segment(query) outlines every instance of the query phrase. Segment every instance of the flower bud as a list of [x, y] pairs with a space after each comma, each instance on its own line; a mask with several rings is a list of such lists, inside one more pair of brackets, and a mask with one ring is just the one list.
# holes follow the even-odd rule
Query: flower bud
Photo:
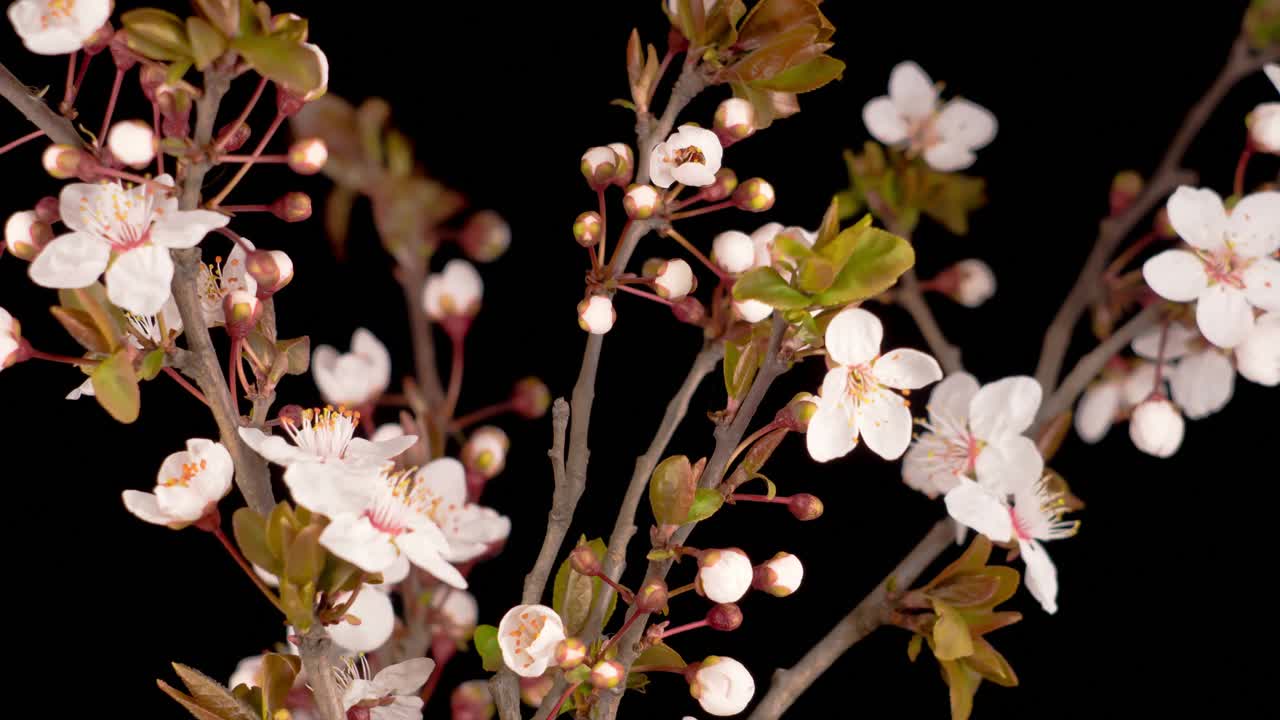
[[725, 231], [716, 236], [713, 241], [711, 259], [722, 269], [731, 274], [739, 274], [753, 268], [755, 260], [755, 251], [753, 242], [748, 234], [738, 231]]
[[474, 680], [461, 683], [450, 696], [451, 720], [490, 720], [496, 712], [496, 708], [487, 681], [481, 680]]
[[54, 144], [48, 147], [42, 155], [42, 165], [49, 175], [57, 179], [63, 180], [75, 177], [90, 183], [95, 179], [98, 163], [92, 156], [80, 149], [67, 145]]
[[1113, 179], [1109, 195], [1110, 211], [1113, 216], [1123, 213], [1131, 206], [1143, 189], [1144, 183], [1143, 177], [1135, 171], [1127, 170], [1118, 173]]
[[29, 347], [22, 338], [20, 323], [7, 312], [4, 308], [0, 308], [0, 369], [6, 368], [18, 362], [25, 360], [29, 355]]
[[732, 169], [723, 168], [716, 173], [715, 180], [712, 184], [702, 188], [701, 193], [703, 199], [709, 202], [718, 202], [730, 197], [738, 186], [738, 178]]
[[722, 146], [726, 148], [738, 141], [743, 140], [752, 135], [756, 131], [754, 106], [748, 101], [741, 98], [730, 98], [723, 101], [717, 108], [714, 118], [714, 129], [721, 142]]
[[4, 227], [4, 239], [8, 250], [20, 259], [32, 261], [53, 238], [53, 232], [49, 224], [40, 221], [37, 211], [29, 210], [14, 213], [7, 220]]
[[149, 124], [139, 120], [129, 120], [113, 124], [107, 135], [107, 146], [111, 154], [115, 159], [132, 168], [143, 168], [154, 159], [157, 149], [157, 143], [153, 129]]
[[651, 217], [662, 208], [662, 195], [651, 185], [634, 185], [627, 190], [623, 199], [624, 208], [628, 218], [639, 219], [646, 219]]
[[770, 316], [774, 309], [769, 305], [760, 301], [754, 300], [746, 300], [744, 301], [734, 301], [734, 308], [735, 312], [740, 318], [749, 323], [756, 323]]
[[579, 302], [577, 309], [579, 325], [584, 330], [592, 334], [604, 334], [610, 331], [616, 321], [616, 312], [609, 297], [604, 295], [593, 295]]
[[641, 267], [641, 276], [645, 278], [654, 279], [661, 272], [666, 262], [664, 258], [652, 257], [645, 260]]
[[273, 215], [286, 222], [300, 222], [309, 219], [312, 213], [312, 200], [306, 193], [295, 191], [286, 193], [276, 200], [270, 206], [270, 210]]
[[611, 184], [618, 173], [619, 166], [623, 161], [612, 148], [605, 146], [597, 146], [587, 150], [582, 157], [580, 167], [582, 173], [592, 190], [598, 191]]
[[127, 72], [142, 59], [128, 47], [127, 42], [128, 34], [126, 30], [120, 29], [113, 34], [110, 40], [109, 49], [116, 69], [122, 72]]
[[594, 211], [588, 211], [580, 214], [575, 220], [573, 227], [573, 233], [576, 241], [584, 247], [592, 247], [600, 242], [602, 225], [600, 215]]
[[496, 260], [506, 252], [511, 242], [511, 230], [509, 224], [496, 212], [489, 209], [475, 213], [468, 219], [459, 236], [459, 245], [468, 258], [476, 262], [487, 263]]
[[824, 509], [822, 501], [814, 495], [803, 493], [791, 496], [788, 502], [788, 507], [792, 515], [800, 521], [809, 521], [814, 520], [822, 516]]
[[742, 712], [754, 696], [755, 684], [750, 672], [738, 661], [725, 657], [709, 656], [696, 665], [696, 669], [686, 674], [690, 684], [690, 693], [699, 703], [705, 712], [717, 716], [726, 716], [735, 715]]
[[1280, 103], [1274, 102], [1259, 104], [1248, 117], [1247, 122], [1252, 143], [1260, 151], [1266, 153], [1280, 155]]
[[635, 606], [640, 612], [653, 613], [661, 611], [667, 604], [669, 593], [667, 584], [662, 579], [653, 579], [645, 582], [635, 594]]
[[797, 557], [788, 553], [780, 552], [767, 562], [755, 568], [753, 583], [753, 587], [778, 597], [784, 597], [793, 593], [799, 586], [803, 577], [803, 567]]
[[593, 688], [606, 689], [617, 687], [625, 677], [625, 668], [620, 662], [613, 660], [602, 660], [592, 668], [589, 681]]
[[554, 685], [554, 681], [552, 677], [545, 675], [534, 677], [522, 677], [519, 682], [520, 688], [521, 700], [527, 705], [535, 707], [540, 706]]
[[769, 210], [775, 202], [775, 194], [773, 186], [762, 178], [753, 178], [738, 186], [732, 195], [732, 199], [735, 206], [740, 209], [753, 212], [761, 212]]
[[612, 183], [623, 188], [630, 184], [634, 175], [634, 154], [630, 146], [624, 143], [611, 143], [607, 147], [613, 151], [618, 158]]
[[697, 591], [717, 603], [733, 603], [740, 599], [750, 587], [755, 573], [749, 559], [742, 551], [735, 549], [705, 550], [699, 558], [699, 567], [695, 582]]
[[60, 220], [60, 207], [59, 198], [52, 196], [45, 196], [36, 203], [34, 210], [38, 219], [42, 222], [48, 224], [52, 224]]
[[261, 250], [253, 250], [248, 253], [245, 266], [248, 273], [257, 283], [257, 293], [260, 298], [269, 297], [289, 284], [293, 278], [294, 270], [292, 261], [287, 254], [282, 251], [276, 250], [267, 251]]
[[689, 295], [672, 303], [671, 307], [673, 314], [679, 322], [700, 326], [705, 322], [707, 315], [706, 307], [696, 298]]
[[486, 480], [491, 479], [501, 472], [505, 466], [505, 461], [509, 447], [509, 439], [506, 433], [496, 426], [489, 425], [478, 428], [471, 433], [462, 449], [461, 459], [467, 470], [478, 474]]
[[796, 432], [805, 432], [811, 419], [818, 409], [815, 397], [809, 393], [802, 392], [797, 394], [775, 417], [786, 429]]
[[1130, 436], [1135, 446], [1141, 451], [1159, 458], [1167, 458], [1173, 455], [1179, 448], [1183, 438], [1185, 425], [1182, 415], [1172, 403], [1162, 398], [1153, 398], [1140, 403], [1133, 412], [1130, 421]]
[[193, 102], [190, 94], [184, 89], [171, 86], [165, 84], [156, 90], [156, 103], [159, 107], [162, 116], [161, 131], [165, 137], [185, 138], [190, 135], [190, 116]]
[[993, 296], [996, 290], [996, 279], [989, 265], [978, 259], [968, 259], [956, 263], [935, 278], [934, 285], [956, 302], [970, 308], [977, 308]]
[[281, 424], [297, 427], [301, 426], [305, 411], [301, 405], [294, 404], [282, 406], [278, 412], [277, 417]]
[[689, 264], [684, 259], [672, 259], [664, 262], [655, 277], [655, 288], [661, 297], [671, 300], [679, 300], [691, 293], [696, 287], [696, 279]]
[[237, 290], [227, 294], [223, 300], [223, 307], [226, 327], [229, 335], [235, 338], [244, 338], [251, 332], [261, 313], [261, 304], [256, 295], [244, 290]]
[[591, 547], [585, 544], [579, 544], [570, 554], [570, 564], [573, 570], [581, 575], [592, 577], [600, 575], [602, 570], [600, 561]]
[[441, 322], [449, 318], [472, 318], [479, 312], [483, 295], [483, 281], [473, 265], [462, 259], [453, 259], [446, 264], [441, 273], [431, 274], [426, 280], [423, 293], [423, 301], [426, 312], [432, 319]]
[[539, 378], [530, 376], [520, 380], [515, 384], [510, 401], [514, 412], [526, 419], [537, 419], [545, 415], [551, 404], [551, 397], [549, 389]]
[[316, 138], [308, 138], [297, 141], [290, 146], [288, 154], [288, 165], [295, 172], [302, 175], [311, 175], [319, 172], [324, 166], [328, 158], [327, 147], [323, 140]]
[[248, 123], [244, 122], [237, 123], [233, 121], [219, 131], [216, 137], [219, 138], [220, 148], [223, 152], [233, 153], [242, 148], [251, 136], [252, 130]]
[[570, 670], [586, 661], [588, 648], [580, 639], [571, 637], [564, 640], [557, 646], [555, 653], [554, 660], [557, 666], [564, 670]]
[[714, 606], [708, 611], [706, 618], [709, 627], [718, 631], [731, 631], [736, 629], [742, 624], [743, 618], [742, 611], [736, 603], [722, 603]]
[[83, 41], [82, 50], [89, 56], [94, 56], [108, 49], [114, 37], [114, 30], [109, 20], [108, 20]]

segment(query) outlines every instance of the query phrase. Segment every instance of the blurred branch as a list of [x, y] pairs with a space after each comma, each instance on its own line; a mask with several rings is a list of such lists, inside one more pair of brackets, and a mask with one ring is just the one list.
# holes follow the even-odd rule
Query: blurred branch
[[[427, 276], [427, 267], [425, 259], [416, 258], [411, 260], [398, 262], [399, 271], [396, 275], [403, 289], [411, 330], [417, 380], [424, 394], [427, 408], [434, 414], [443, 410], [444, 395], [438, 371], [430, 318], [426, 312], [423, 300], [423, 292]], [[446, 417], [438, 423], [433, 420], [432, 432], [444, 433]]]
[[931, 311], [920, 287], [919, 282], [913, 269], [909, 269], [900, 279], [898, 291], [895, 295], [896, 302], [906, 309], [920, 330], [930, 349], [946, 374], [951, 374], [962, 370], [960, 350], [948, 341]]
[[1272, 48], [1262, 51], [1252, 51], [1243, 32], [1235, 41], [1226, 64], [1205, 94], [1189, 111], [1157, 168], [1131, 206], [1121, 213], [1106, 218], [1101, 222], [1099, 234], [1079, 276], [1045, 335], [1035, 376], [1046, 393], [1056, 386], [1075, 329], [1082, 315], [1104, 286], [1099, 281], [1108, 261], [1133, 228], [1179, 185], [1196, 183], [1197, 174], [1180, 166], [1189, 147], [1222, 100], [1240, 79], [1258, 71], [1267, 63], [1280, 58], [1280, 49]]
[[28, 86], [18, 80], [4, 65], [0, 63], [0, 94], [34, 125], [45, 133], [53, 142], [78, 147], [85, 146], [84, 141], [70, 120], [56, 112], [47, 105], [41, 96], [34, 94]]
[[900, 592], [910, 587], [930, 564], [955, 541], [954, 523], [948, 518], [939, 521], [872, 592], [865, 597], [818, 643], [805, 654], [792, 668], [775, 670], [770, 688], [747, 720], [774, 720], [782, 715], [814, 681], [851, 647], [888, 621], [892, 607], [890, 588]]

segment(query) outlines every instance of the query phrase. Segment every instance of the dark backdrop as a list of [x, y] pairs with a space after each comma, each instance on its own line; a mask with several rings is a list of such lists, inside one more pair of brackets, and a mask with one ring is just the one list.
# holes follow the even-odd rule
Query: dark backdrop
[[[764, 175], [780, 195], [770, 219], [813, 227], [845, 177], [839, 151], [866, 139], [859, 112], [866, 99], [883, 93], [893, 63], [914, 58], [949, 89], [991, 108], [1000, 119], [1000, 134], [972, 170], [989, 178], [990, 206], [975, 217], [971, 238], [955, 239], [930, 226], [919, 231], [920, 271], [926, 276], [958, 258], [981, 256], [997, 270], [1001, 290], [993, 302], [974, 312], [934, 300], [935, 311], [972, 370], [984, 381], [1033, 369], [1042, 333], [1090, 246], [1116, 170], [1154, 167], [1184, 112], [1213, 79], [1234, 36], [1244, 2], [1081, 2], [1066, 4], [856, 3], [839, 0], [824, 7], [839, 29], [835, 54], [849, 62], [844, 80], [803, 98], [803, 112], [729, 151], [725, 161], [742, 177]], [[487, 298], [471, 339], [463, 410], [500, 400], [517, 376], [540, 374], [557, 394], [569, 393], [584, 340], [572, 317], [585, 260], [569, 235], [570, 221], [594, 202], [576, 170], [580, 153], [590, 145], [633, 140], [631, 115], [606, 102], [626, 95], [623, 49], [632, 25], [658, 44], [666, 30], [656, 2], [602, 2], [429, 4], [280, 3], [312, 17], [312, 36], [332, 60], [331, 91], [348, 97], [387, 96], [430, 172], [510, 219], [516, 242], [503, 260], [484, 268]], [[33, 632], [10, 638], [10, 647], [29, 662], [27, 691], [71, 709], [143, 717], [183, 716], [152, 684], [177, 659], [225, 679], [239, 659], [280, 639], [279, 621], [210, 538], [194, 531], [174, 533], [135, 521], [120, 506], [122, 488], [150, 488], [160, 460], [189, 437], [215, 433], [211, 419], [171, 382], [149, 384], [137, 425], [117, 426], [90, 400], [69, 403], [61, 397], [82, 378], [75, 370], [31, 363], [0, 375], [8, 507], [9, 622]], [[1047, 617], [1024, 592], [1011, 603], [1027, 619], [992, 636], [1023, 680], [1019, 690], [984, 686], [976, 701], [977, 717], [1072, 717], [1183, 710], [1185, 700], [1239, 701], [1227, 674], [1234, 637], [1265, 616], [1248, 605], [1266, 537], [1276, 470], [1254, 448], [1276, 438], [1266, 391], [1243, 382], [1225, 413], [1190, 424], [1177, 458], [1163, 462], [1136, 453], [1121, 426], [1097, 448], [1069, 439], [1055, 463], [1089, 505], [1079, 537], [1049, 546], [1061, 577], [1060, 613]], [[775, 507], [745, 506], [723, 513], [696, 534], [697, 545], [739, 545], [758, 559], [786, 549], [806, 561], [806, 584], [789, 600], [751, 595], [740, 632], [694, 632], [672, 642], [688, 659], [723, 653], [746, 661], [763, 693], [773, 667], [790, 665], [912, 546], [942, 510], [900, 483], [897, 468], [860, 449], [843, 461], [816, 466], [790, 438], [768, 471], [784, 492], [814, 492], [827, 503], [823, 519], [800, 525]], [[623, 296], [618, 325], [605, 344], [593, 425], [590, 482], [573, 531], [606, 536], [631, 469], [700, 341], [696, 329], [677, 325], [660, 308]], [[299, 276], [278, 299], [281, 332], [345, 347], [353, 327], [368, 326], [391, 347], [397, 375], [411, 370], [404, 310], [366, 213], [358, 211], [349, 264], [334, 263], [317, 220], [290, 227], [261, 216], [236, 220], [234, 227], [263, 246], [288, 250]], [[887, 628], [852, 650], [794, 707], [793, 717], [851, 717], [871, 709], [914, 717], [946, 717], [946, 692], [932, 660], [906, 662], [907, 633]], [[514, 442], [508, 467], [485, 498], [515, 521], [507, 551], [472, 575], [484, 621], [494, 622], [515, 599], [541, 538], [549, 501], [549, 422], [503, 421]], [[1275, 93], [1260, 73], [1232, 93], [1188, 158], [1209, 185], [1225, 190], [1242, 142], [1244, 113]], [[43, 349], [73, 350], [45, 311], [53, 294], [27, 285], [24, 264], [7, 257], [0, 264], [0, 298]], [[6, 214], [58, 188], [40, 171], [36, 144], [4, 157]], [[627, 701], [624, 718], [704, 716], [677, 679], [660, 677], [647, 694]], [[723, 403], [723, 389], [710, 380], [670, 450], [695, 456], [711, 451], [710, 425], [700, 414]], [[259, 170], [232, 196], [236, 202], [270, 201], [285, 187], [324, 193], [323, 180], [299, 180], [276, 168]], [[3, 61], [29, 83], [59, 86], [64, 64], [24, 53], [6, 26]], [[690, 225], [690, 236], [705, 247], [721, 228], [752, 230], [763, 218], [725, 212]], [[769, 395], [768, 409], [819, 382], [820, 366], [798, 368]], [[904, 312], [877, 308], [887, 326], [887, 346], [923, 344]], [[86, 115], [95, 129], [110, 73], [99, 65], [91, 73]], [[280, 389], [282, 402], [314, 403], [317, 392], [306, 378], [292, 378]], [[473, 655], [450, 664], [443, 687], [483, 675]], [[695, 101], [687, 117], [706, 123], [725, 90]], [[4, 140], [27, 131], [15, 111], [0, 109]], [[640, 256], [672, 254], [675, 247], [650, 237]], [[695, 619], [699, 602], [674, 605], [676, 622]], [[1277, 166], [1259, 161], [1261, 180]]]

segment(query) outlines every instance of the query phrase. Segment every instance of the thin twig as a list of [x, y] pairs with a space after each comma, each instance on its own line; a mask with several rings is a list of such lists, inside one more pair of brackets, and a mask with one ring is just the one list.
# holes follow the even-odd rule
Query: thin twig
[[938, 522], [873, 591], [862, 599], [823, 639], [812, 648], [790, 669], [779, 669], [774, 674], [771, 687], [747, 720], [774, 720], [782, 715], [801, 694], [847, 650], [887, 621], [891, 605], [889, 598], [889, 586], [899, 589], [910, 587], [923, 572], [954, 540], [954, 523], [948, 518]]
[[951, 374], [962, 370], [960, 350], [948, 341], [927, 303], [913, 269], [909, 269], [900, 280], [896, 300], [912, 317], [933, 354], [946, 374]]
[[42, 98], [32, 93], [30, 88], [18, 80], [4, 65], [0, 63], [0, 94], [33, 124], [47, 135], [53, 142], [82, 148], [85, 143], [70, 120], [51, 109]]
[[522, 597], [522, 604], [534, 604], [540, 601], [563, 540], [568, 531], [573, 512], [582, 491], [582, 482], [576, 482], [566, 470], [565, 451], [565, 436], [570, 417], [570, 405], [562, 398], [557, 398], [552, 408], [553, 445], [549, 453], [553, 470], [554, 486], [552, 505], [548, 518], [547, 531], [534, 566], [525, 578]]

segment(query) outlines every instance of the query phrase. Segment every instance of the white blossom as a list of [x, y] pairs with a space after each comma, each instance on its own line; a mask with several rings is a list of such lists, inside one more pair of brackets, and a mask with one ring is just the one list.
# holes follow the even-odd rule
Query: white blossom
[[651, 153], [651, 180], [653, 184], [665, 189], [677, 182], [690, 187], [702, 187], [714, 184], [716, 174], [721, 168], [723, 149], [719, 139], [713, 131], [691, 125], [683, 125], [665, 141], [654, 146]]
[[1222, 409], [1233, 395], [1236, 370], [1230, 359], [1230, 353], [1215, 347], [1208, 347], [1184, 356], [1169, 372], [1169, 382], [1172, 400], [1189, 419], [1201, 419]]
[[0, 308], [0, 371], [12, 364], [20, 347], [21, 329], [19, 322], [8, 312], [4, 308]]
[[1167, 201], [1169, 223], [1192, 248], [1167, 250], [1147, 261], [1143, 268], [1144, 279], [1159, 296], [1177, 302], [1196, 302], [1196, 322], [1203, 336], [1219, 347], [1233, 348], [1248, 336], [1254, 325], [1254, 308], [1270, 312], [1280, 311], [1280, 262], [1269, 256], [1280, 247], [1280, 192], [1263, 192], [1245, 196], [1228, 215], [1219, 196], [1211, 190], [1183, 186]]
[[185, 450], [171, 454], [164, 460], [158, 473], [154, 493], [129, 490], [123, 491], [122, 498], [127, 509], [142, 520], [178, 529], [200, 520], [230, 491], [234, 469], [230, 454], [222, 444], [206, 439], [192, 439], [187, 441]]
[[49, 55], [69, 54], [78, 50], [109, 20], [112, 4], [111, 0], [18, 0], [9, 6], [8, 17], [27, 49], [36, 54]]
[[616, 314], [611, 299], [604, 295], [592, 295], [591, 297], [580, 302], [578, 306], [578, 321], [581, 328], [592, 334], [604, 334], [610, 331], [616, 321]]
[[[363, 585], [345, 615], [355, 617], [359, 622], [345, 620], [325, 627], [331, 638], [337, 645], [351, 653], [374, 652], [383, 646], [390, 638], [394, 629], [396, 619], [392, 602], [386, 593], [371, 585]], [[350, 600], [350, 593], [343, 593], [333, 597], [333, 604], [341, 606]]]
[[890, 74], [889, 95], [873, 99], [863, 107], [863, 120], [868, 130], [877, 140], [888, 145], [905, 146], [912, 152], [921, 154], [932, 168], [941, 172], [959, 171], [969, 167], [975, 160], [974, 151], [986, 146], [994, 139], [997, 131], [997, 121], [989, 111], [965, 99], [952, 99], [939, 109], [939, 89], [918, 64], [908, 61], [896, 65]]
[[355, 331], [352, 337], [350, 353], [340, 354], [331, 346], [323, 345], [316, 348], [313, 354], [312, 371], [315, 381], [323, 397], [331, 404], [362, 407], [375, 400], [389, 387], [391, 376], [391, 359], [386, 347], [368, 329], [360, 328]]
[[418, 437], [401, 434], [392, 438], [378, 441], [355, 437], [360, 417], [359, 412], [328, 406], [303, 410], [300, 423], [296, 424], [289, 418], [284, 418], [280, 424], [287, 436], [272, 435], [256, 428], [242, 427], [238, 431], [244, 442], [269, 461], [284, 466], [305, 462], [329, 462], [348, 465], [365, 464], [379, 466], [401, 454], [416, 443]]
[[699, 567], [695, 581], [698, 592], [716, 603], [730, 603], [738, 601], [750, 588], [754, 577], [754, 569], [749, 558], [742, 551], [735, 549], [705, 550], [699, 558]]
[[1121, 410], [1122, 402], [1122, 378], [1104, 378], [1088, 386], [1082, 395], [1074, 416], [1074, 426], [1081, 439], [1090, 444], [1100, 441], [1111, 427]]
[[1130, 419], [1130, 437], [1136, 447], [1143, 452], [1161, 458], [1171, 457], [1179, 448], [1184, 435], [1185, 423], [1179, 410], [1166, 399], [1155, 397], [1137, 405]]
[[120, 121], [112, 126], [107, 135], [106, 142], [112, 156], [124, 164], [134, 168], [143, 168], [155, 158], [157, 143], [155, 133], [150, 124], [139, 120]]
[[532, 678], [541, 676], [553, 661], [557, 645], [566, 638], [565, 632], [561, 618], [553, 609], [542, 605], [519, 605], [510, 609], [500, 621], [497, 636], [504, 663], [508, 668], [521, 677]]
[[713, 239], [711, 259], [722, 269], [731, 274], [738, 274], [743, 273], [755, 266], [755, 251], [753, 242], [751, 237], [739, 231], [727, 231], [719, 234]]
[[432, 610], [447, 627], [452, 636], [467, 637], [475, 627], [479, 618], [479, 610], [476, 598], [468, 591], [449, 588], [443, 588], [432, 595], [430, 606]]
[[837, 314], [830, 323], [825, 334], [827, 352], [833, 365], [824, 378], [816, 412], [810, 421], [806, 435], [807, 446], [812, 458], [822, 463], [843, 456], [853, 449], [861, 435], [872, 450], [885, 459], [897, 459], [905, 452], [911, 439], [912, 416], [905, 400], [891, 390], [917, 390], [941, 379], [943, 374], [936, 361], [927, 354], [912, 349], [897, 349], [880, 354], [883, 327], [878, 318], [862, 308], [848, 308]]
[[441, 273], [433, 274], [428, 277], [424, 286], [423, 297], [424, 307], [429, 316], [438, 321], [451, 317], [472, 317], [479, 311], [483, 293], [483, 282], [479, 274], [469, 262], [459, 259], [453, 259], [448, 262]]
[[[425, 658], [416, 658], [386, 667], [372, 677], [367, 663], [361, 655], [358, 659], [348, 659], [345, 668], [334, 669], [339, 689], [342, 693], [342, 705], [348, 717], [366, 717], [370, 720], [421, 720], [424, 702], [418, 693], [436, 667], [435, 661]], [[355, 715], [351, 712], [358, 708], [364, 709], [368, 715]]]
[[996, 281], [994, 273], [988, 264], [978, 259], [969, 259], [958, 262], [952, 267], [952, 271], [956, 273], [956, 283], [955, 290], [952, 296], [957, 302], [967, 307], [974, 308], [979, 307], [992, 297], [996, 291]]
[[697, 699], [704, 711], [716, 716], [728, 716], [738, 714], [744, 710], [754, 696], [755, 686], [753, 678], [745, 666], [736, 660], [727, 657], [709, 656], [701, 662], [690, 684], [690, 694]]
[[232, 248], [224, 262], [220, 257], [221, 267], [217, 264], [201, 265], [198, 285], [201, 310], [207, 324], [212, 326], [225, 324], [225, 317], [223, 302], [225, 297], [233, 292], [242, 291], [257, 294], [257, 282], [247, 271], [247, 252], [255, 249], [253, 243], [244, 238]]

